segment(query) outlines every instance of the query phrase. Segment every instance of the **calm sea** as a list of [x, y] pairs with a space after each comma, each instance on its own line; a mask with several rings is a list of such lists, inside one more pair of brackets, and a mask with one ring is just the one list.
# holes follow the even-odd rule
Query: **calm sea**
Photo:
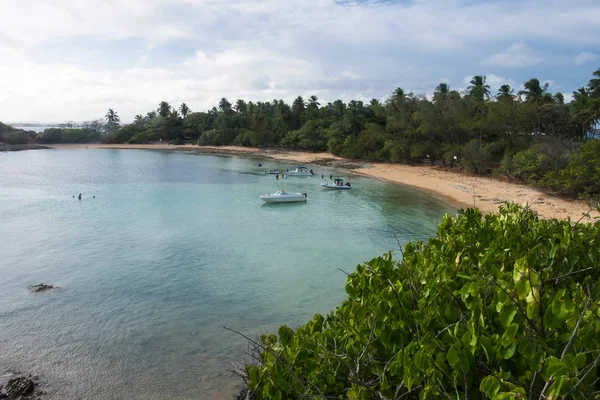
[[[326, 313], [344, 298], [344, 275], [338, 268], [351, 272], [358, 263], [397, 248], [395, 233], [401, 242], [429, 237], [443, 214], [455, 210], [427, 194], [374, 180], [354, 177], [351, 191], [327, 191], [319, 187], [321, 175], [338, 174], [335, 170], [312, 165], [318, 177], [278, 180], [263, 173], [264, 168], [292, 168], [296, 166], [262, 159], [263, 169], [253, 159], [133, 150], [40, 150], [0, 153], [0, 371], [12, 369], [41, 374], [52, 399], [229, 399], [240, 383], [228, 370], [244, 360], [245, 339], [223, 329], [225, 325], [252, 336], [276, 330], [283, 323], [295, 328], [317, 312]], [[307, 204], [263, 205], [258, 196], [281, 189], [308, 193]], [[59, 284], [63, 290], [32, 294], [26, 287], [41, 282]]]

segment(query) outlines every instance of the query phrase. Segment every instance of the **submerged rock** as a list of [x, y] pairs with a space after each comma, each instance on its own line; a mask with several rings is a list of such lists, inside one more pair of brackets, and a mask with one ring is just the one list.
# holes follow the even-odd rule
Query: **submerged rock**
[[58, 287], [53, 285], [44, 283], [39, 283], [41, 284], [33, 285], [29, 286], [29, 290], [32, 292], [38, 292], [50, 290], [58, 288]]

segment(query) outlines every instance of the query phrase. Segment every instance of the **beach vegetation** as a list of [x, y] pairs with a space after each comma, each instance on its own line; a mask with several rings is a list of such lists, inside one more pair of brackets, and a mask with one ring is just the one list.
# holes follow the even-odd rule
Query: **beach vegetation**
[[[507, 203], [496, 213], [484, 215], [477, 209], [462, 210], [455, 216], [446, 216], [438, 226], [436, 235], [428, 240], [407, 243], [395, 256], [387, 254], [360, 265], [346, 279], [347, 298], [326, 316], [319, 314], [295, 329], [282, 325], [276, 333], [249, 339], [252, 357], [238, 373], [244, 380], [250, 398], [261, 399], [331, 398], [360, 399], [590, 399], [600, 396], [600, 221], [589, 223], [552, 219], [542, 220], [531, 210]], [[594, 150], [586, 145], [585, 152]]]

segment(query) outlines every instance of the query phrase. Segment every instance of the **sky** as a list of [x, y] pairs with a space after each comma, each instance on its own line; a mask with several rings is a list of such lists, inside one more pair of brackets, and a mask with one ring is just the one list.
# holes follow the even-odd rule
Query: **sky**
[[254, 0], [0, 0], [0, 122], [47, 122], [80, 121], [102, 118], [108, 108], [114, 108], [125, 122], [154, 109], [164, 100], [177, 107], [185, 101], [193, 111], [204, 111], [218, 104], [219, 99], [265, 101], [316, 95], [322, 104], [336, 100], [386, 99], [396, 87], [419, 94], [431, 95], [440, 82], [450, 83], [451, 89], [465, 90], [472, 75], [485, 75], [493, 91], [506, 82], [517, 89], [532, 76], [550, 84], [550, 92], [563, 92], [568, 100], [572, 91], [588, 82], [592, 72], [600, 67], [600, 0]]

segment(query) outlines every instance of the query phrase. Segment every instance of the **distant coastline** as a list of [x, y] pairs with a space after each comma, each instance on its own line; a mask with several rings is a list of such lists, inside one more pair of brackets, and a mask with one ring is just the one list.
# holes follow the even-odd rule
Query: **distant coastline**
[[48, 146], [36, 144], [26, 143], [28, 144], [12, 144], [0, 143], [0, 152], [7, 151], [15, 151], [32, 150], [49, 149], [50, 147]]
[[[162, 144], [68, 144], [50, 145], [51, 148], [64, 149], [130, 149], [193, 152], [207, 154], [234, 155], [266, 158], [297, 163], [310, 163], [344, 169], [352, 173], [418, 188], [429, 192], [455, 206], [463, 208], [475, 206], [485, 212], [497, 212], [498, 206], [507, 201], [529, 206], [543, 218], [553, 218], [578, 220], [589, 211], [589, 206], [583, 201], [568, 199], [550, 195], [533, 187], [488, 177], [470, 175], [432, 166], [413, 166], [389, 163], [377, 163], [349, 160], [327, 153], [315, 153], [273, 148], [258, 148], [235, 146], [221, 146], [172, 145]], [[591, 217], [598, 216], [598, 212], [592, 212]], [[589, 217], [582, 220], [589, 221]]]

